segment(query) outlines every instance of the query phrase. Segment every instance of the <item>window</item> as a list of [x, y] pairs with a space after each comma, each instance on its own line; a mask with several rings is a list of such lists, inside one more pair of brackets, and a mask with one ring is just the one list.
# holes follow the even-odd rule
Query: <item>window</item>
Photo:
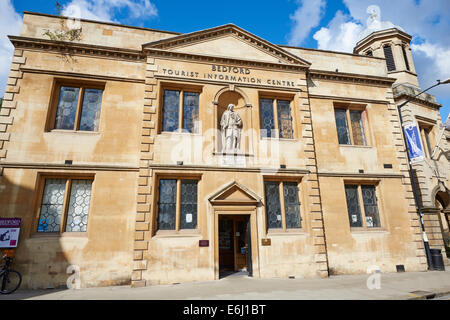
[[[367, 145], [365, 135], [363, 115], [363, 111], [361, 110], [344, 109], [340, 108], [335, 108], [335, 118], [338, 138], [339, 144], [350, 145]], [[349, 127], [348, 123], [352, 124]]]
[[277, 99], [264, 98], [260, 98], [260, 106], [261, 128], [261, 137], [282, 138], [293, 139], [293, 132], [291, 111], [290, 102], [289, 100]]
[[197, 180], [179, 179], [159, 179], [159, 186], [158, 213], [158, 230], [165, 230], [196, 229], [197, 227], [197, 188], [198, 182]]
[[101, 105], [104, 86], [96, 85], [84, 85], [68, 83], [58, 83], [56, 87], [57, 89], [56, 94], [57, 96], [55, 100], [57, 103], [54, 109], [54, 121], [52, 126], [50, 129], [83, 131], [92, 131], [97, 132], [99, 128]]
[[402, 45], [402, 51], [405, 63], [406, 68], [409, 72], [410, 70], [409, 64], [408, 60], [405, 47], [406, 46]]
[[365, 53], [367, 57], [368, 56], [373, 56], [373, 54], [371, 50], [370, 50]]
[[[376, 190], [375, 185], [367, 185], [345, 184], [345, 190], [350, 227], [376, 228], [381, 226], [379, 216], [377, 203]], [[361, 207], [360, 202], [364, 205]], [[364, 215], [365, 219], [361, 216]]]
[[425, 156], [429, 158], [431, 158], [431, 157], [433, 150], [433, 146], [431, 142], [432, 141], [431, 136], [431, 134], [433, 127], [432, 125], [424, 125], [426, 124], [419, 123], [419, 128], [423, 147]]
[[92, 186], [92, 180], [88, 179], [60, 178], [46, 178], [39, 207], [39, 217], [37, 231], [39, 233], [44, 232], [51, 233], [74, 232], [86, 232], [87, 228]]
[[171, 132], [177, 132], [182, 131], [192, 133], [198, 133], [199, 131], [198, 125], [199, 119], [199, 92], [193, 92], [181, 90], [173, 90], [165, 89], [163, 92], [163, 101], [162, 124], [162, 131]]
[[299, 197], [298, 182], [265, 181], [264, 184], [265, 188], [266, 210], [267, 225], [268, 229], [285, 229], [301, 228], [300, 202]]
[[387, 45], [383, 47], [384, 53], [386, 59], [387, 67], [388, 71], [394, 71], [396, 68], [392, 51], [392, 49], [390, 45]]

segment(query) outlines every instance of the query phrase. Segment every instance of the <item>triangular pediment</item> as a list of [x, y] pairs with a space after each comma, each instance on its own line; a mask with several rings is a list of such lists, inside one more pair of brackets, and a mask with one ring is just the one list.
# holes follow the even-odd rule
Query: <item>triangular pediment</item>
[[232, 59], [257, 61], [258, 62], [271, 63], [290, 64], [305, 67], [309, 67], [310, 63], [291, 53], [232, 24], [229, 24], [219, 27], [177, 36], [148, 43], [143, 45], [143, 49], [154, 49], [186, 54], [207, 56]]
[[256, 204], [261, 202], [261, 198], [255, 193], [249, 189], [242, 185], [237, 182], [232, 182], [223, 187], [217, 192], [210, 196], [209, 199], [211, 203], [223, 203], [246, 204]]

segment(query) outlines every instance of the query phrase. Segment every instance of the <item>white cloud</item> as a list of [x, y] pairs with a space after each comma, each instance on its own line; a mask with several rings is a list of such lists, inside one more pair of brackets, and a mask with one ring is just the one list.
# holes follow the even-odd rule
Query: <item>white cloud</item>
[[126, 10], [129, 16], [124, 20], [131, 19], [143, 19], [155, 17], [158, 15], [157, 7], [148, 0], [73, 0], [64, 7], [63, 15], [71, 16], [77, 18], [100, 21], [113, 22], [120, 22], [114, 17], [120, 12]]
[[2, 13], [2, 17], [0, 20], [0, 97], [2, 97], [4, 93], [8, 76], [10, 71], [10, 67], [14, 48], [7, 36], [10, 35], [19, 35], [22, 23], [22, 18], [15, 10], [10, 0], [0, 0], [0, 12]]
[[299, 6], [293, 15], [290, 16], [290, 18], [294, 23], [294, 25], [290, 32], [288, 41], [289, 45], [297, 46], [301, 44], [309, 35], [312, 29], [318, 26], [323, 15], [326, 4], [326, 0], [299, 0]]
[[[450, 77], [450, 0], [423, 0], [419, 1], [413, 0], [343, 0], [349, 11], [349, 15], [338, 11], [328, 25], [323, 27], [312, 36], [318, 43], [318, 48], [322, 49], [347, 52], [352, 52], [354, 46], [360, 39], [360, 33], [366, 29], [369, 15], [366, 11], [369, 5], [375, 4], [381, 8], [381, 19], [387, 25], [389, 21], [400, 27], [407, 33], [413, 36], [411, 47], [416, 68], [419, 78], [419, 82], [424, 88], [435, 83], [436, 80]], [[429, 92], [436, 95], [438, 99], [450, 99], [450, 89], [443, 85]]]

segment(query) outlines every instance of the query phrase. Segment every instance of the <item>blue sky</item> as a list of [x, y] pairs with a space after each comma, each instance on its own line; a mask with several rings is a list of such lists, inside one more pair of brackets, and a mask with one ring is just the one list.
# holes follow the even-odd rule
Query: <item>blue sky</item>
[[[366, 21], [369, 15], [366, 10], [369, 5], [377, 4], [381, 11], [381, 21], [389, 21], [413, 35], [412, 50], [420, 85], [425, 88], [434, 84], [436, 80], [450, 77], [450, 4], [450, 0], [314, 0], [246, 1], [242, 0], [214, 1], [193, 0], [189, 1], [146, 0], [62, 0], [59, 2], [66, 5], [77, 4], [82, 8], [81, 17], [125, 24], [185, 33], [213, 27], [231, 22], [275, 44], [285, 44], [313, 48], [351, 52], [360, 32], [366, 28]], [[7, 56], [8, 42], [6, 34], [17, 34], [20, 29], [20, 18], [24, 11], [30, 11], [57, 14], [55, 1], [17, 0], [0, 0], [0, 12], [5, 12], [11, 21], [0, 22], [0, 59], [4, 60], [2, 54]], [[440, 110], [444, 122], [450, 111], [450, 85], [443, 85], [430, 92], [436, 96], [439, 102], [445, 106]], [[5, 63], [0, 62], [0, 93], [3, 93], [7, 74]]]

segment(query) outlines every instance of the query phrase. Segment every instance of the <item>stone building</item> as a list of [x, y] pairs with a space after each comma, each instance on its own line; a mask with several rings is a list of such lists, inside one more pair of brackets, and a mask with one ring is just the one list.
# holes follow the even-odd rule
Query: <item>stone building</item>
[[[369, 35], [357, 45], [353, 54], [275, 45], [232, 24], [185, 34], [83, 20], [81, 39], [73, 42], [51, 40], [43, 33], [60, 28], [61, 17], [25, 12], [20, 36], [9, 36], [15, 50], [0, 118], [0, 216], [23, 218], [15, 263], [24, 276], [23, 286], [34, 288], [66, 286], [68, 266], [77, 266], [82, 287], [122, 284], [137, 286], [217, 279], [228, 272], [245, 271], [254, 277], [326, 277], [332, 274], [364, 273], [375, 265], [383, 272], [395, 272], [400, 265], [407, 271], [426, 271], [427, 265], [419, 222], [411, 186], [397, 106], [409, 94], [402, 91], [419, 89], [409, 46], [410, 36], [395, 29]], [[441, 157], [433, 163], [441, 172], [436, 178], [425, 164], [418, 165], [416, 170], [430, 227], [440, 220], [434, 198], [444, 198], [441, 183], [448, 188], [448, 166]], [[409, 116], [436, 128], [440, 121], [437, 101], [426, 97], [409, 104]], [[392, 72], [379, 44], [390, 43], [397, 68]], [[442, 247], [442, 240], [432, 228], [434, 246]], [[409, 70], [404, 65], [403, 54], [408, 58]]]

